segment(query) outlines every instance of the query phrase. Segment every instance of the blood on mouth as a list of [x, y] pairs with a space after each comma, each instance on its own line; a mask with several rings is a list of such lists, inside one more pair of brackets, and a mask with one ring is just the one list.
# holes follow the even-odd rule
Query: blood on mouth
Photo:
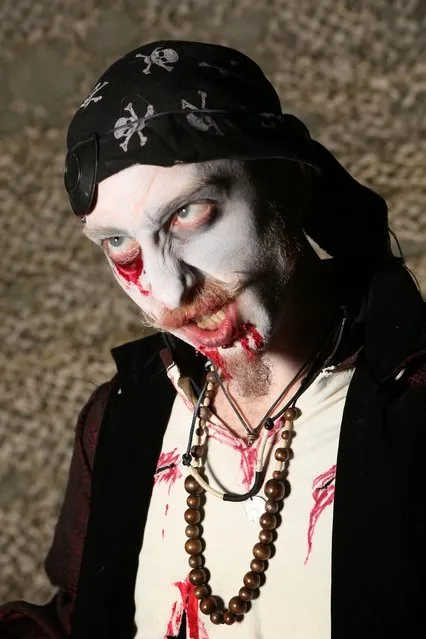
[[[250, 323], [242, 323], [238, 332], [233, 339], [233, 344], [225, 345], [220, 348], [227, 349], [238, 341], [250, 360], [255, 354], [255, 349], [250, 348], [249, 335], [252, 339], [256, 350], [264, 347], [264, 342], [262, 337], [255, 327]], [[218, 348], [211, 348], [201, 345], [196, 348], [203, 354], [218, 368], [220, 368], [226, 379], [231, 379], [232, 377], [227, 368], [224, 358], [219, 351]]]

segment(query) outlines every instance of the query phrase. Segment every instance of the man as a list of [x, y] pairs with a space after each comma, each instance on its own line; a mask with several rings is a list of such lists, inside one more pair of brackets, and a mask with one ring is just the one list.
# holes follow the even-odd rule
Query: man
[[[283, 115], [276, 93], [255, 64], [239, 52], [215, 45], [183, 42], [149, 43], [125, 56], [108, 69], [77, 112], [69, 128], [65, 181], [74, 212], [82, 218], [85, 234], [103, 249], [116, 279], [159, 333], [113, 351], [119, 373], [96, 391], [79, 418], [67, 492], [46, 567], [59, 592], [49, 605], [37, 608], [21, 602], [4, 606], [0, 612], [0, 637], [147, 638], [286, 637], [306, 639], [426, 636], [423, 610], [425, 587], [424, 417], [426, 406], [426, 341], [423, 302], [406, 269], [390, 250], [386, 205], [378, 195], [357, 183], [293, 116]], [[321, 261], [312, 248], [307, 235], [334, 259]]]

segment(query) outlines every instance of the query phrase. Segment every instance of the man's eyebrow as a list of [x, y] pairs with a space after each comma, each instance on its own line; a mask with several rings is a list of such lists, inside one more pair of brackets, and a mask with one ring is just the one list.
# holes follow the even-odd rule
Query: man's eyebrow
[[157, 208], [155, 212], [149, 213], [147, 215], [148, 220], [154, 225], [158, 227], [162, 226], [166, 220], [178, 210], [189, 203], [199, 200], [206, 199], [214, 199], [218, 198], [228, 191], [230, 180], [225, 178], [223, 174], [200, 175], [196, 184], [191, 186], [188, 190], [184, 191], [174, 198], [165, 204]]
[[120, 237], [127, 234], [124, 230], [116, 227], [104, 226], [100, 226], [92, 228], [87, 228], [86, 225], [83, 229], [83, 234], [90, 239], [95, 242], [101, 242], [103, 239], [113, 237]]

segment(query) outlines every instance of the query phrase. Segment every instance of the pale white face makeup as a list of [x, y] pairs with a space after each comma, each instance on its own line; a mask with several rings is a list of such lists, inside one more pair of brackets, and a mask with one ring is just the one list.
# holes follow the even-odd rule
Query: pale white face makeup
[[103, 248], [118, 282], [157, 328], [167, 330], [212, 357], [216, 352], [216, 362], [242, 350], [246, 352], [261, 350], [271, 337], [275, 319], [268, 300], [268, 279], [274, 269], [273, 281], [286, 283], [292, 266], [272, 259], [266, 237], [259, 229], [255, 190], [247, 176], [235, 163], [216, 161], [205, 165], [183, 164], [169, 168], [143, 165], [135, 165], [116, 174], [100, 183], [96, 208], [87, 218], [84, 233]]

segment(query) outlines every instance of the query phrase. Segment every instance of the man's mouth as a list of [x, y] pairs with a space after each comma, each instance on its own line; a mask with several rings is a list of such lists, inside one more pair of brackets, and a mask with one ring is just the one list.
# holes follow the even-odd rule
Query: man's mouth
[[235, 303], [231, 302], [207, 315], [197, 318], [195, 318], [180, 329], [183, 334], [196, 346], [214, 347], [227, 346], [232, 343], [237, 332], [238, 322], [237, 308]]
[[222, 324], [226, 317], [226, 305], [213, 314], [204, 316], [199, 319], [195, 320], [197, 327], [206, 330], [211, 331], [216, 330]]

